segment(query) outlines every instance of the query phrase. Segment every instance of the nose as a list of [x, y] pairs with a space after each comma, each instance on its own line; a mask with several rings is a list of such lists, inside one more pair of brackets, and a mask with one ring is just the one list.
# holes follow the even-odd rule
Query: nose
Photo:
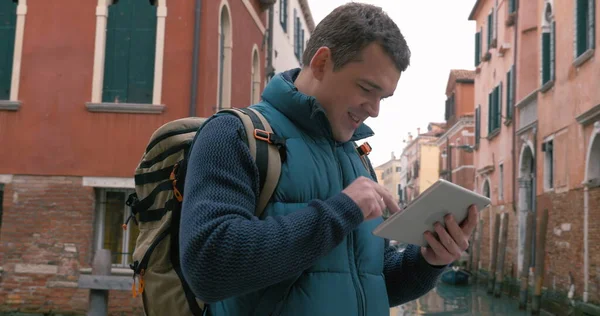
[[374, 118], [378, 116], [380, 107], [380, 100], [377, 100], [373, 102], [369, 102], [366, 106], [366, 109], [368, 113], [369, 116]]

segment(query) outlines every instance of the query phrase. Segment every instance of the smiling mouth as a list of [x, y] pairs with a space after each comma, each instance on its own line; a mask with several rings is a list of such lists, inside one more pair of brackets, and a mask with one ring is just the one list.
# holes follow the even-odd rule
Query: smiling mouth
[[349, 112], [348, 111], [349, 116], [354, 122], [358, 124], [361, 120], [360, 118]]

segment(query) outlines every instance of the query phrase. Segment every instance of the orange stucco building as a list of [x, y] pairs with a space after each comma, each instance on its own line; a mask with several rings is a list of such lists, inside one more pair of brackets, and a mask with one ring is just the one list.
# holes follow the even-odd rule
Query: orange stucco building
[[[600, 222], [600, 138], [596, 137], [600, 131], [600, 93], [595, 79], [600, 71], [595, 50], [600, 39], [597, 19], [600, 8], [595, 0], [562, 1], [552, 0], [523, 1], [509, 0], [501, 1], [477, 0], [468, 19], [476, 21], [475, 38], [475, 100], [476, 134], [480, 134], [474, 157], [477, 173], [475, 178], [476, 190], [492, 198], [492, 207], [481, 212], [481, 242], [479, 267], [484, 270], [490, 268], [491, 230], [495, 215], [508, 216], [508, 237], [504, 274], [516, 279], [523, 270], [534, 270], [537, 251], [544, 253], [544, 286], [546, 290], [565, 297], [569, 294], [578, 302], [600, 302], [600, 291], [596, 284], [600, 262], [599, 236]], [[539, 222], [545, 209], [548, 213], [548, 230], [539, 232]], [[532, 250], [528, 266], [524, 265], [526, 242], [530, 243]], [[542, 233], [546, 238], [545, 249], [537, 249], [535, 242]], [[535, 218], [533, 226], [527, 226], [525, 220], [528, 213]], [[535, 240], [525, 241], [526, 232], [530, 230]]]

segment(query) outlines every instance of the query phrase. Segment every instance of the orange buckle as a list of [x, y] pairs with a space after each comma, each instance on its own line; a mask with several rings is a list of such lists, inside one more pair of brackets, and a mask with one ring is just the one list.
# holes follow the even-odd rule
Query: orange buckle
[[255, 129], [254, 132], [254, 137], [259, 140], [265, 141], [268, 143], [272, 143], [271, 138], [270, 140], [271, 133], [268, 132], [263, 130], [257, 129]]
[[363, 155], [367, 155], [372, 151], [372, 147], [367, 143], [369, 142], [366, 142], [359, 146], [359, 148], [362, 156]]
[[176, 173], [178, 168], [178, 164], [175, 164], [169, 178], [172, 182], [173, 189], [174, 193], [174, 195], [178, 201], [178, 202], [182, 202], [183, 198], [181, 193], [180, 192], [177, 188], [177, 180], [175, 176]]

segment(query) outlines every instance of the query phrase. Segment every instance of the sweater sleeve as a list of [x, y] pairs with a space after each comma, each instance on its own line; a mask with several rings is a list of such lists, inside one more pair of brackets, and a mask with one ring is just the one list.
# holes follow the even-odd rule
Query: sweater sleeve
[[197, 136], [191, 151], [186, 178], [180, 230], [180, 255], [183, 274], [197, 297], [208, 303], [218, 301], [275, 284], [307, 269], [320, 257], [328, 253], [364, 220], [361, 210], [347, 195], [340, 193], [326, 200], [314, 200], [306, 207], [284, 216], [270, 216], [260, 221], [254, 214], [259, 188], [258, 170], [244, 140], [245, 134], [243, 125], [237, 117], [225, 115], [211, 119]]
[[438, 267], [430, 265], [423, 257], [418, 246], [410, 245], [402, 252], [398, 252], [395, 248], [390, 246], [386, 247], [384, 259], [384, 272], [390, 307], [397, 306], [418, 298], [424, 295], [434, 288], [441, 273], [445, 271], [445, 266]]

